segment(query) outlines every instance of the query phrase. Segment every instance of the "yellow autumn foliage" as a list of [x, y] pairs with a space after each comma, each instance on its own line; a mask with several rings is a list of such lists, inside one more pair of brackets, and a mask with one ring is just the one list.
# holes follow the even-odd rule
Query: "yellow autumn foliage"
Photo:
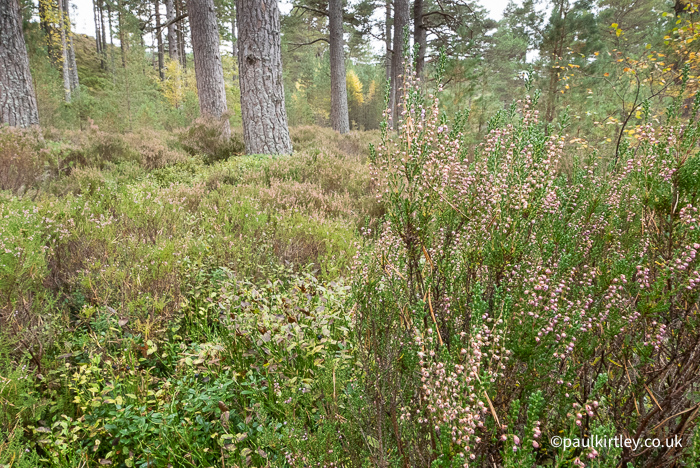
[[360, 105], [364, 103], [363, 87], [362, 83], [360, 79], [354, 70], [349, 70], [346, 74], [346, 83], [348, 96], [348, 100], [351, 105]]
[[163, 92], [165, 97], [172, 106], [179, 109], [184, 101], [187, 93], [192, 93], [197, 94], [196, 83], [195, 77], [193, 72], [188, 70], [184, 70], [178, 61], [170, 59], [166, 61], [165, 68], [163, 86]]

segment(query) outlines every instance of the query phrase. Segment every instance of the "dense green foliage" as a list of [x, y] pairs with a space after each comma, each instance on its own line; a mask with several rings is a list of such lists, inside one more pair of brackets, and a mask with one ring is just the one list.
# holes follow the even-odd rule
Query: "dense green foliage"
[[[700, 262], [700, 115], [697, 11], [692, 3], [680, 17], [663, 0], [512, 3], [497, 23], [471, 2], [425, 2], [430, 36], [426, 73], [417, 77], [410, 52], [397, 132], [385, 118], [385, 58], [366, 38], [384, 34], [373, 11], [386, 4], [364, 0], [346, 4], [349, 109], [353, 132], [342, 136], [326, 128], [330, 109], [328, 47], [323, 41], [300, 45], [328, 33], [321, 4], [300, 1], [282, 20], [284, 79], [294, 153], [288, 156], [243, 155], [236, 58], [228, 52], [223, 57], [233, 137], [222, 140], [210, 122], [200, 119], [192, 61], [167, 60], [161, 81], [141, 26], [150, 4], [135, 1], [105, 2], [125, 47], [109, 45], [99, 54], [91, 37], [74, 36], [82, 91], [68, 104], [42, 26], [26, 10], [25, 27], [43, 127], [21, 130], [0, 126], [0, 467], [315, 467], [696, 467], [700, 462]], [[682, 441], [682, 449], [556, 446], [553, 437], [583, 440], [617, 437]], [[232, 41], [232, 2], [216, 1], [223, 41]]]

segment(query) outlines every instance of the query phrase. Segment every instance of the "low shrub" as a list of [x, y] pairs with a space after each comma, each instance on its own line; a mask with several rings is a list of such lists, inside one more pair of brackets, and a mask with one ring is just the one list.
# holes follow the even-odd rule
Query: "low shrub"
[[0, 126], [0, 190], [7, 190], [17, 194], [21, 194], [39, 185], [43, 178], [47, 161], [47, 151], [44, 147], [43, 137], [34, 129], [19, 129], [14, 127]]
[[[618, 164], [601, 165], [596, 158], [577, 157], [569, 175], [558, 170], [566, 135], [539, 121], [536, 94], [493, 117], [486, 140], [472, 152], [464, 145], [459, 116], [449, 122], [439, 109], [439, 94], [424, 96], [414, 81], [407, 82], [399, 134], [375, 148], [373, 174], [388, 213], [377, 243], [367, 245], [353, 271], [353, 299], [358, 303], [354, 332], [358, 335], [366, 402], [357, 416], [368, 431], [366, 449], [374, 466], [633, 466], [646, 467], [676, 466], [684, 451], [656, 447], [637, 452], [628, 447], [593, 447], [585, 443], [590, 436], [678, 439], [691, 448], [700, 383], [697, 356], [700, 351], [700, 265], [695, 255], [700, 247], [698, 206], [697, 151], [700, 99], [696, 99], [690, 121], [682, 124], [672, 105], [665, 125], [643, 127], [636, 147], [624, 149]], [[553, 436], [583, 440], [583, 446], [564, 447], [550, 442]]]
[[211, 119], [199, 118], [188, 128], [179, 134], [179, 140], [182, 147], [189, 154], [195, 156], [201, 156], [207, 164], [219, 161], [223, 161], [235, 155], [240, 155], [245, 153], [245, 146], [241, 136], [232, 129], [232, 136], [228, 139], [221, 137], [221, 127], [219, 122]]

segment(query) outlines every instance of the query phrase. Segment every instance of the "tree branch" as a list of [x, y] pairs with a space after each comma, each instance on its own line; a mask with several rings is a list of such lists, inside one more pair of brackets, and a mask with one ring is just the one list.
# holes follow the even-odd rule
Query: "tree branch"
[[328, 38], [322, 37], [312, 41], [304, 43], [289, 43], [289, 45], [297, 46], [295, 48], [291, 49], [291, 51], [295, 50], [303, 46], [311, 45], [315, 43], [320, 42], [322, 41], [330, 44], [330, 42]]
[[172, 19], [161, 25], [157, 28], [153, 29], [157, 32], [163, 29], [188, 17], [188, 13], [184, 13]]
[[322, 16], [328, 16], [328, 12], [321, 10], [301, 5], [294, 5], [293, 9], [300, 9], [304, 10], [301, 15], [306, 12], [311, 12], [316, 13]]

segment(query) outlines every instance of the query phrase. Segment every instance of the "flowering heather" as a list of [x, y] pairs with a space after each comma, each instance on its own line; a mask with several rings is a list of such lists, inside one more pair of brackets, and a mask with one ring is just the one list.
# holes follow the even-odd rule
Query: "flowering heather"
[[553, 462], [556, 466], [611, 466], [634, 461], [635, 466], [668, 466], [691, 459], [688, 451], [655, 448], [644, 451], [584, 448], [567, 450], [549, 445], [553, 435], [584, 438], [596, 434], [657, 438], [682, 437], [687, 448], [692, 445], [700, 377], [698, 310], [700, 267], [695, 257], [700, 246], [698, 200], [700, 158], [695, 153], [700, 132], [697, 99], [690, 120], [681, 121], [673, 104], [663, 125], [645, 124], [636, 143], [614, 160], [577, 153], [567, 171], [562, 166], [568, 137], [559, 126], [539, 122], [536, 92], [494, 116], [484, 141], [473, 149], [465, 146], [461, 127], [466, 117], [460, 114], [450, 121], [440, 110], [440, 90], [427, 96], [409, 66], [400, 115], [398, 136], [391, 138], [385, 130], [383, 142], [374, 149], [372, 173], [377, 195], [388, 212], [377, 241], [357, 253], [353, 281], [357, 307], [356, 322], [369, 404], [362, 416], [378, 442], [371, 459], [379, 466], [531, 466]]

